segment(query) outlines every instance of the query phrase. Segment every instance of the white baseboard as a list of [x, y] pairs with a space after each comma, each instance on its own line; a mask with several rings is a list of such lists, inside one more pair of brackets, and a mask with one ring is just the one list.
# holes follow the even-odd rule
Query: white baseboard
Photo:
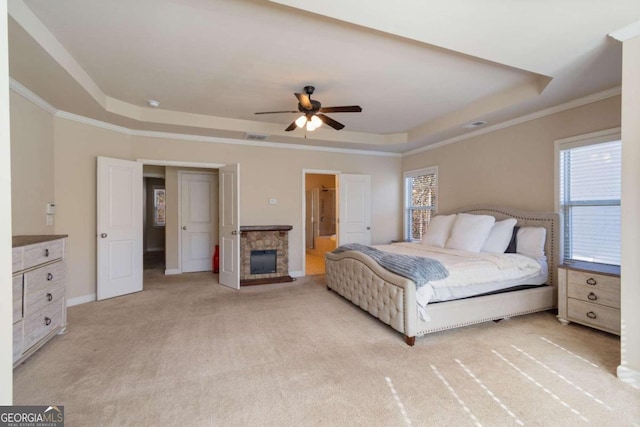
[[181, 274], [180, 270], [178, 269], [165, 269], [165, 275], [172, 275]]
[[88, 294], [90, 295], [86, 295], [78, 297], [71, 298], [66, 300], [66, 306], [69, 307], [86, 303], [96, 301], [96, 294]]
[[289, 272], [289, 274], [290, 276], [295, 278], [300, 277], [304, 277], [304, 272], [302, 271], [292, 271], [294, 272]]
[[631, 385], [636, 388], [640, 389], [640, 372], [629, 368], [625, 366], [620, 365], [617, 369], [617, 377], [622, 381]]

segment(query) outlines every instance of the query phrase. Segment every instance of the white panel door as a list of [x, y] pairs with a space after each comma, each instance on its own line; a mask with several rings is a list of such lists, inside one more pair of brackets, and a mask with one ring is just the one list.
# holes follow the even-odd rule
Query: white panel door
[[97, 299], [101, 300], [143, 290], [143, 235], [142, 231], [143, 217], [143, 191], [142, 163], [103, 157], [97, 157]]
[[371, 241], [371, 200], [370, 179], [369, 175], [340, 174], [339, 179], [339, 244], [358, 243], [366, 245], [370, 245]]
[[217, 237], [217, 226], [218, 214], [216, 210], [214, 201], [217, 197], [217, 177], [211, 173], [201, 173], [179, 172], [180, 190], [180, 239], [181, 272], [188, 272], [211, 271], [213, 250]]
[[240, 288], [240, 244], [239, 226], [240, 222], [239, 209], [239, 163], [222, 167], [219, 170], [219, 182], [220, 226], [219, 230], [220, 254], [219, 279], [220, 284], [236, 289]]

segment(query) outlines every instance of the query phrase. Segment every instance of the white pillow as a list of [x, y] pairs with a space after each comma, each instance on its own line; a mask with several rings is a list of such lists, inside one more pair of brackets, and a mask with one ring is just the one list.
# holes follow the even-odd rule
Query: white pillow
[[544, 247], [546, 235], [546, 229], [542, 227], [522, 227], [517, 231], [516, 243], [516, 252], [525, 255], [533, 257], [544, 257]]
[[445, 247], [447, 248], [475, 252], [479, 252], [487, 239], [495, 222], [495, 217], [487, 215], [478, 215], [459, 213], [452, 227], [450, 235]]
[[504, 253], [510, 243], [513, 233], [513, 229], [518, 220], [511, 218], [496, 222], [495, 223], [490, 233], [481, 250], [483, 252], [500, 253]]
[[456, 213], [451, 215], [439, 215], [434, 217], [430, 222], [427, 228], [427, 230], [422, 240], [422, 243], [429, 246], [433, 246], [443, 248], [449, 237], [450, 231], [456, 218]]

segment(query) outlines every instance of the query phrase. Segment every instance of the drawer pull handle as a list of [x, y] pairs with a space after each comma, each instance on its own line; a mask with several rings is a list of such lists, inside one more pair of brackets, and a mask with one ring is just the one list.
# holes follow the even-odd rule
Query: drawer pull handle
[[49, 255], [49, 249], [45, 249], [44, 254], [45, 257], [48, 257]]
[[47, 293], [46, 296], [48, 301], [52, 301], [53, 297], [51, 293]]
[[48, 273], [47, 276], [47, 281], [51, 281], [53, 279], [53, 275], [50, 273]]
[[51, 324], [51, 319], [47, 317], [45, 317], [45, 325], [48, 326]]
[[590, 278], [586, 280], [586, 283], [589, 285], [594, 286], [598, 283], [597, 282], [594, 278]]
[[589, 317], [591, 319], [596, 319], [597, 315], [592, 311], [588, 312], [587, 311], [586, 316]]
[[597, 295], [596, 295], [592, 292], [591, 291], [587, 297], [589, 300], [594, 301], [598, 299]]

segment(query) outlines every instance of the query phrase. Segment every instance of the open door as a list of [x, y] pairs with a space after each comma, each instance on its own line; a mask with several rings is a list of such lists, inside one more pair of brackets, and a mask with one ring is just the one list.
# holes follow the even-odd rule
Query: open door
[[220, 203], [219, 220], [220, 225], [219, 230], [220, 259], [219, 276], [219, 280], [220, 284], [236, 289], [240, 288], [240, 244], [239, 224], [240, 220], [239, 215], [239, 163], [222, 167], [219, 170], [219, 199]]
[[350, 243], [358, 243], [366, 245], [370, 245], [371, 241], [371, 202], [370, 175], [365, 175], [339, 174], [339, 239], [338, 244], [342, 245]]
[[97, 157], [97, 299], [102, 300], [143, 290], [143, 217], [142, 210], [143, 206], [142, 177], [143, 165], [137, 162], [101, 157]]

